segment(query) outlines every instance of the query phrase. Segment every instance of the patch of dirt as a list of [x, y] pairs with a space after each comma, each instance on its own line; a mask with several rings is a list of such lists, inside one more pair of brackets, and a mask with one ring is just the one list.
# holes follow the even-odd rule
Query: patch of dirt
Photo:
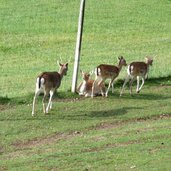
[[53, 100], [55, 102], [67, 102], [65, 103], [70, 102], [79, 102], [86, 99], [84, 96], [79, 96], [81, 97], [73, 98], [66, 98], [60, 99], [62, 98], [54, 97]]
[[8, 168], [4, 166], [0, 166], [0, 171], [7, 171], [8, 169]]
[[124, 147], [135, 144], [141, 144], [141, 142], [135, 141], [127, 141], [129, 142], [125, 142], [113, 144], [108, 144], [105, 146], [109, 148], [116, 147]]
[[140, 118], [135, 118], [122, 121], [120, 121], [112, 123], [100, 123], [99, 125], [89, 128], [89, 130], [96, 129], [94, 130], [109, 129], [116, 128], [120, 126], [126, 124], [124, 123], [137, 122], [144, 122], [148, 120], [153, 120], [166, 119], [171, 118], [171, 114], [163, 114], [159, 115], [150, 117]]
[[102, 141], [106, 140], [106, 138], [102, 136], [95, 136], [97, 137], [93, 137], [92, 140], [95, 141]]
[[160, 117], [160, 119], [166, 119], [171, 118], [171, 114], [162, 114], [158, 117]]
[[[56, 134], [45, 137], [36, 138], [26, 141], [18, 141], [12, 144], [15, 148], [20, 149], [36, 147], [45, 145], [49, 145], [57, 142], [61, 140], [67, 140], [77, 136], [83, 136], [83, 133], [78, 131], [73, 131], [75, 132], [67, 133], [56, 133]], [[88, 128], [84, 131], [85, 133], [91, 130], [95, 130], [108, 129], [116, 128], [120, 126], [126, 124], [124, 123], [135, 122], [145, 122], [145, 121], [153, 119], [154, 120], [162, 119], [166, 119], [171, 118], [171, 114], [162, 114], [162, 115], [150, 117], [144, 118], [137, 118], [124, 121], [121, 121], [113, 123], [102, 123], [96, 126], [95, 126]], [[120, 144], [120, 146], [128, 145], [134, 143], [138, 143], [136, 142], [129, 142], [131, 143], [124, 144]], [[114, 144], [113, 146], [119, 146], [118, 144]]]
[[11, 107], [11, 106], [4, 104], [0, 104], [0, 111], [4, 111], [10, 109]]
[[27, 148], [36, 147], [45, 145], [49, 145], [61, 140], [66, 140], [76, 136], [81, 136], [84, 134], [78, 131], [74, 131], [76, 132], [68, 133], [59, 133], [49, 136], [41, 138], [35, 138], [27, 141], [21, 142], [23, 141], [18, 141], [12, 144], [15, 147], [20, 149]]
[[11, 109], [15, 109], [16, 106], [13, 104], [9, 104], [11, 103], [7, 104], [0, 104], [0, 112], [3, 111], [10, 110]]
[[171, 85], [163, 84], [158, 85], [160, 86], [154, 86], [155, 89], [162, 89], [167, 88], [171, 88]]
[[165, 87], [163, 88], [170, 87], [171, 87], [171, 85], [167, 84], [160, 84], [159, 88], [160, 87]]
[[118, 143], [110, 144], [106, 144], [105, 146], [101, 147], [93, 148], [83, 149], [82, 152], [95, 152], [105, 150], [108, 148], [113, 148], [122, 147], [126, 147], [130, 145], [137, 144], [142, 144], [140, 142], [136, 141], [131, 141], [127, 142]]
[[0, 148], [0, 154], [4, 152], [4, 149], [1, 145]]
[[11, 159], [14, 159], [15, 158], [29, 156], [35, 154], [32, 152], [33, 153], [24, 151], [18, 150], [17, 151], [11, 152], [10, 152], [6, 155], [4, 155], [4, 159], [6, 160], [9, 159], [7, 160]]

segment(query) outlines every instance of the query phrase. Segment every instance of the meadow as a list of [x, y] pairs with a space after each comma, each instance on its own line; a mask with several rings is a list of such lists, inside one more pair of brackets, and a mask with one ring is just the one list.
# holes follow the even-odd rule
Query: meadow
[[[165, 0], [124, 1], [112, 0], [100, 2], [96, 0], [86, 2], [83, 39], [81, 52], [80, 69], [87, 72], [91, 71], [100, 63], [117, 64], [117, 56], [123, 55], [128, 63], [137, 60], [144, 61], [145, 56], [150, 56], [154, 58], [154, 64], [150, 69], [149, 76], [140, 94], [135, 94], [135, 83], [134, 87], [134, 96], [129, 95], [128, 87], [125, 91], [123, 97], [118, 97], [126, 74], [126, 68], [123, 68], [116, 81], [114, 94], [109, 92], [109, 98], [97, 97], [93, 99], [81, 97], [70, 92], [71, 88], [79, 9], [79, 1], [43, 0], [7, 0], [1, 0], [0, 5], [0, 83], [0, 170], [99, 170], [144, 170], [150, 170], [169, 171], [171, 167], [171, 126], [170, 122], [171, 112], [171, 43], [171, 1]], [[46, 116], [42, 111], [41, 97], [40, 96], [36, 107], [36, 117], [31, 117], [31, 109], [37, 75], [43, 71], [51, 71], [58, 70], [57, 61], [61, 58], [64, 63], [70, 60], [68, 73], [54, 98], [53, 110]], [[78, 84], [81, 80], [81, 75], [79, 75]]]

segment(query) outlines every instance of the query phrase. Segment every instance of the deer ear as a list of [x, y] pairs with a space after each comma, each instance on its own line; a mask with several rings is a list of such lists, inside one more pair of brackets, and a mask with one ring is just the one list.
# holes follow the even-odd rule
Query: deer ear
[[68, 63], [64, 64], [68, 67]]
[[118, 61], [119, 60], [122, 58], [118, 57]]
[[145, 61], [148, 61], [148, 57], [145, 57]]
[[93, 69], [90, 73], [89, 71], [90, 76], [94, 74], [94, 70]]

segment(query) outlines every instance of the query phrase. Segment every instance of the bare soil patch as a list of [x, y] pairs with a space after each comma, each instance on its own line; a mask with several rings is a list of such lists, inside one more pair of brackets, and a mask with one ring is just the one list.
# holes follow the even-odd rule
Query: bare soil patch
[[9, 109], [13, 107], [5, 104], [0, 104], [0, 111], [4, 111]]
[[171, 85], [165, 84], [161, 84], [157, 86], [154, 86], [155, 89], [160, 89], [171, 88]]
[[6, 104], [8, 103], [4, 104], [1, 104], [0, 102], [0, 112], [12, 109], [15, 109], [16, 105], [10, 103]]
[[126, 147], [130, 145], [137, 144], [142, 144], [140, 142], [136, 141], [130, 141], [126, 142], [116, 143], [111, 144], [107, 144], [101, 147], [93, 148], [91, 148], [83, 149], [82, 152], [95, 152], [105, 150], [108, 148], [113, 148], [122, 147]]
[[[75, 132], [65, 133], [58, 133], [45, 137], [40, 137], [29, 140], [22, 142], [24, 141], [18, 141], [12, 144], [15, 148], [19, 149], [28, 148], [36, 147], [45, 145], [49, 145], [57, 142], [63, 140], [67, 140], [77, 136], [83, 136], [83, 133], [78, 131], [73, 131]], [[162, 115], [150, 117], [148, 118], [140, 118], [132, 119], [124, 121], [121, 121], [113, 123], [102, 123], [94, 127], [91, 127], [87, 129], [84, 131], [85, 133], [89, 131], [94, 130], [109, 129], [116, 128], [126, 123], [133, 122], [145, 122], [145, 121], [153, 119], [153, 120], [162, 119], [166, 119], [171, 118], [171, 115], [169, 114], [162, 114]]]
[[58, 133], [50, 136], [44, 137], [36, 138], [26, 141], [22, 142], [24, 141], [18, 141], [12, 144], [15, 147], [20, 149], [27, 148], [36, 147], [45, 145], [49, 145], [57, 142], [58, 141], [62, 140], [66, 140], [76, 136], [82, 136], [82, 133], [78, 131], [74, 131], [76, 132], [66, 133]]
[[0, 154], [4, 152], [4, 149], [1, 145], [0, 148]]
[[163, 114], [159, 115], [150, 117], [140, 118], [130, 119], [122, 121], [120, 121], [112, 123], [101, 123], [98, 125], [94, 127], [90, 128], [91, 129], [99, 130], [102, 129], [109, 129], [116, 128], [126, 123], [135, 122], [144, 122], [148, 120], [153, 120], [166, 119], [171, 118], [171, 114]]

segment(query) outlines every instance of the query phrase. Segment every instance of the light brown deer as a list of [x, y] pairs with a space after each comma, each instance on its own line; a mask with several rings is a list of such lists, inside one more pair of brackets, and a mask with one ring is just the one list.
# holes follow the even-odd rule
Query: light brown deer
[[[90, 76], [94, 73], [88, 73], [81, 71], [82, 78], [83, 80], [78, 87], [77, 91], [79, 94], [80, 95], [85, 95], [83, 96], [87, 97], [91, 96], [92, 91], [92, 87], [94, 80], [90, 79]], [[95, 86], [94, 91], [94, 96], [97, 95], [104, 95], [105, 91], [105, 87], [103, 83], [102, 86], [102, 94], [101, 91], [101, 87], [98, 85]]]
[[[143, 86], [146, 78], [147, 78], [149, 70], [149, 66], [152, 66], [153, 60], [152, 58], [148, 57], [145, 58], [146, 62], [133, 62], [128, 66], [127, 71], [128, 74], [125, 80], [121, 91], [120, 96], [122, 96], [124, 89], [125, 86], [130, 79], [131, 79], [130, 84], [130, 94], [132, 94], [132, 85], [135, 79], [136, 80], [137, 78], [137, 85], [136, 92], [139, 93]], [[142, 79], [142, 83], [140, 87], [139, 84], [140, 86], [140, 78]]]
[[[43, 91], [44, 92], [44, 96], [42, 101], [43, 105], [43, 111], [45, 114], [49, 112], [49, 108], [50, 110], [52, 107], [52, 98], [55, 91], [57, 89], [60, 87], [63, 76], [67, 74], [68, 67], [68, 63], [64, 64], [62, 64], [58, 62], [58, 63], [60, 67], [59, 72], [44, 72], [40, 74], [37, 78], [36, 85], [35, 95], [33, 100], [32, 115], [33, 116], [34, 116], [35, 110], [35, 104], [37, 96]], [[47, 107], [45, 106], [45, 102], [46, 98], [50, 93], [49, 101]]]
[[113, 83], [114, 81], [118, 76], [122, 68], [122, 67], [127, 65], [126, 62], [126, 61], [123, 56], [120, 57], [118, 57], [119, 62], [117, 66], [113, 65], [101, 64], [100, 65], [96, 67], [95, 72], [96, 77], [92, 87], [92, 92], [91, 97], [95, 96], [94, 95], [94, 91], [96, 83], [97, 84], [101, 87], [101, 92], [102, 90], [102, 83], [103, 85], [106, 79], [110, 79], [110, 81], [106, 92], [105, 93], [106, 98], [108, 95], [109, 90], [112, 85], [112, 94], [114, 91], [114, 87]]

